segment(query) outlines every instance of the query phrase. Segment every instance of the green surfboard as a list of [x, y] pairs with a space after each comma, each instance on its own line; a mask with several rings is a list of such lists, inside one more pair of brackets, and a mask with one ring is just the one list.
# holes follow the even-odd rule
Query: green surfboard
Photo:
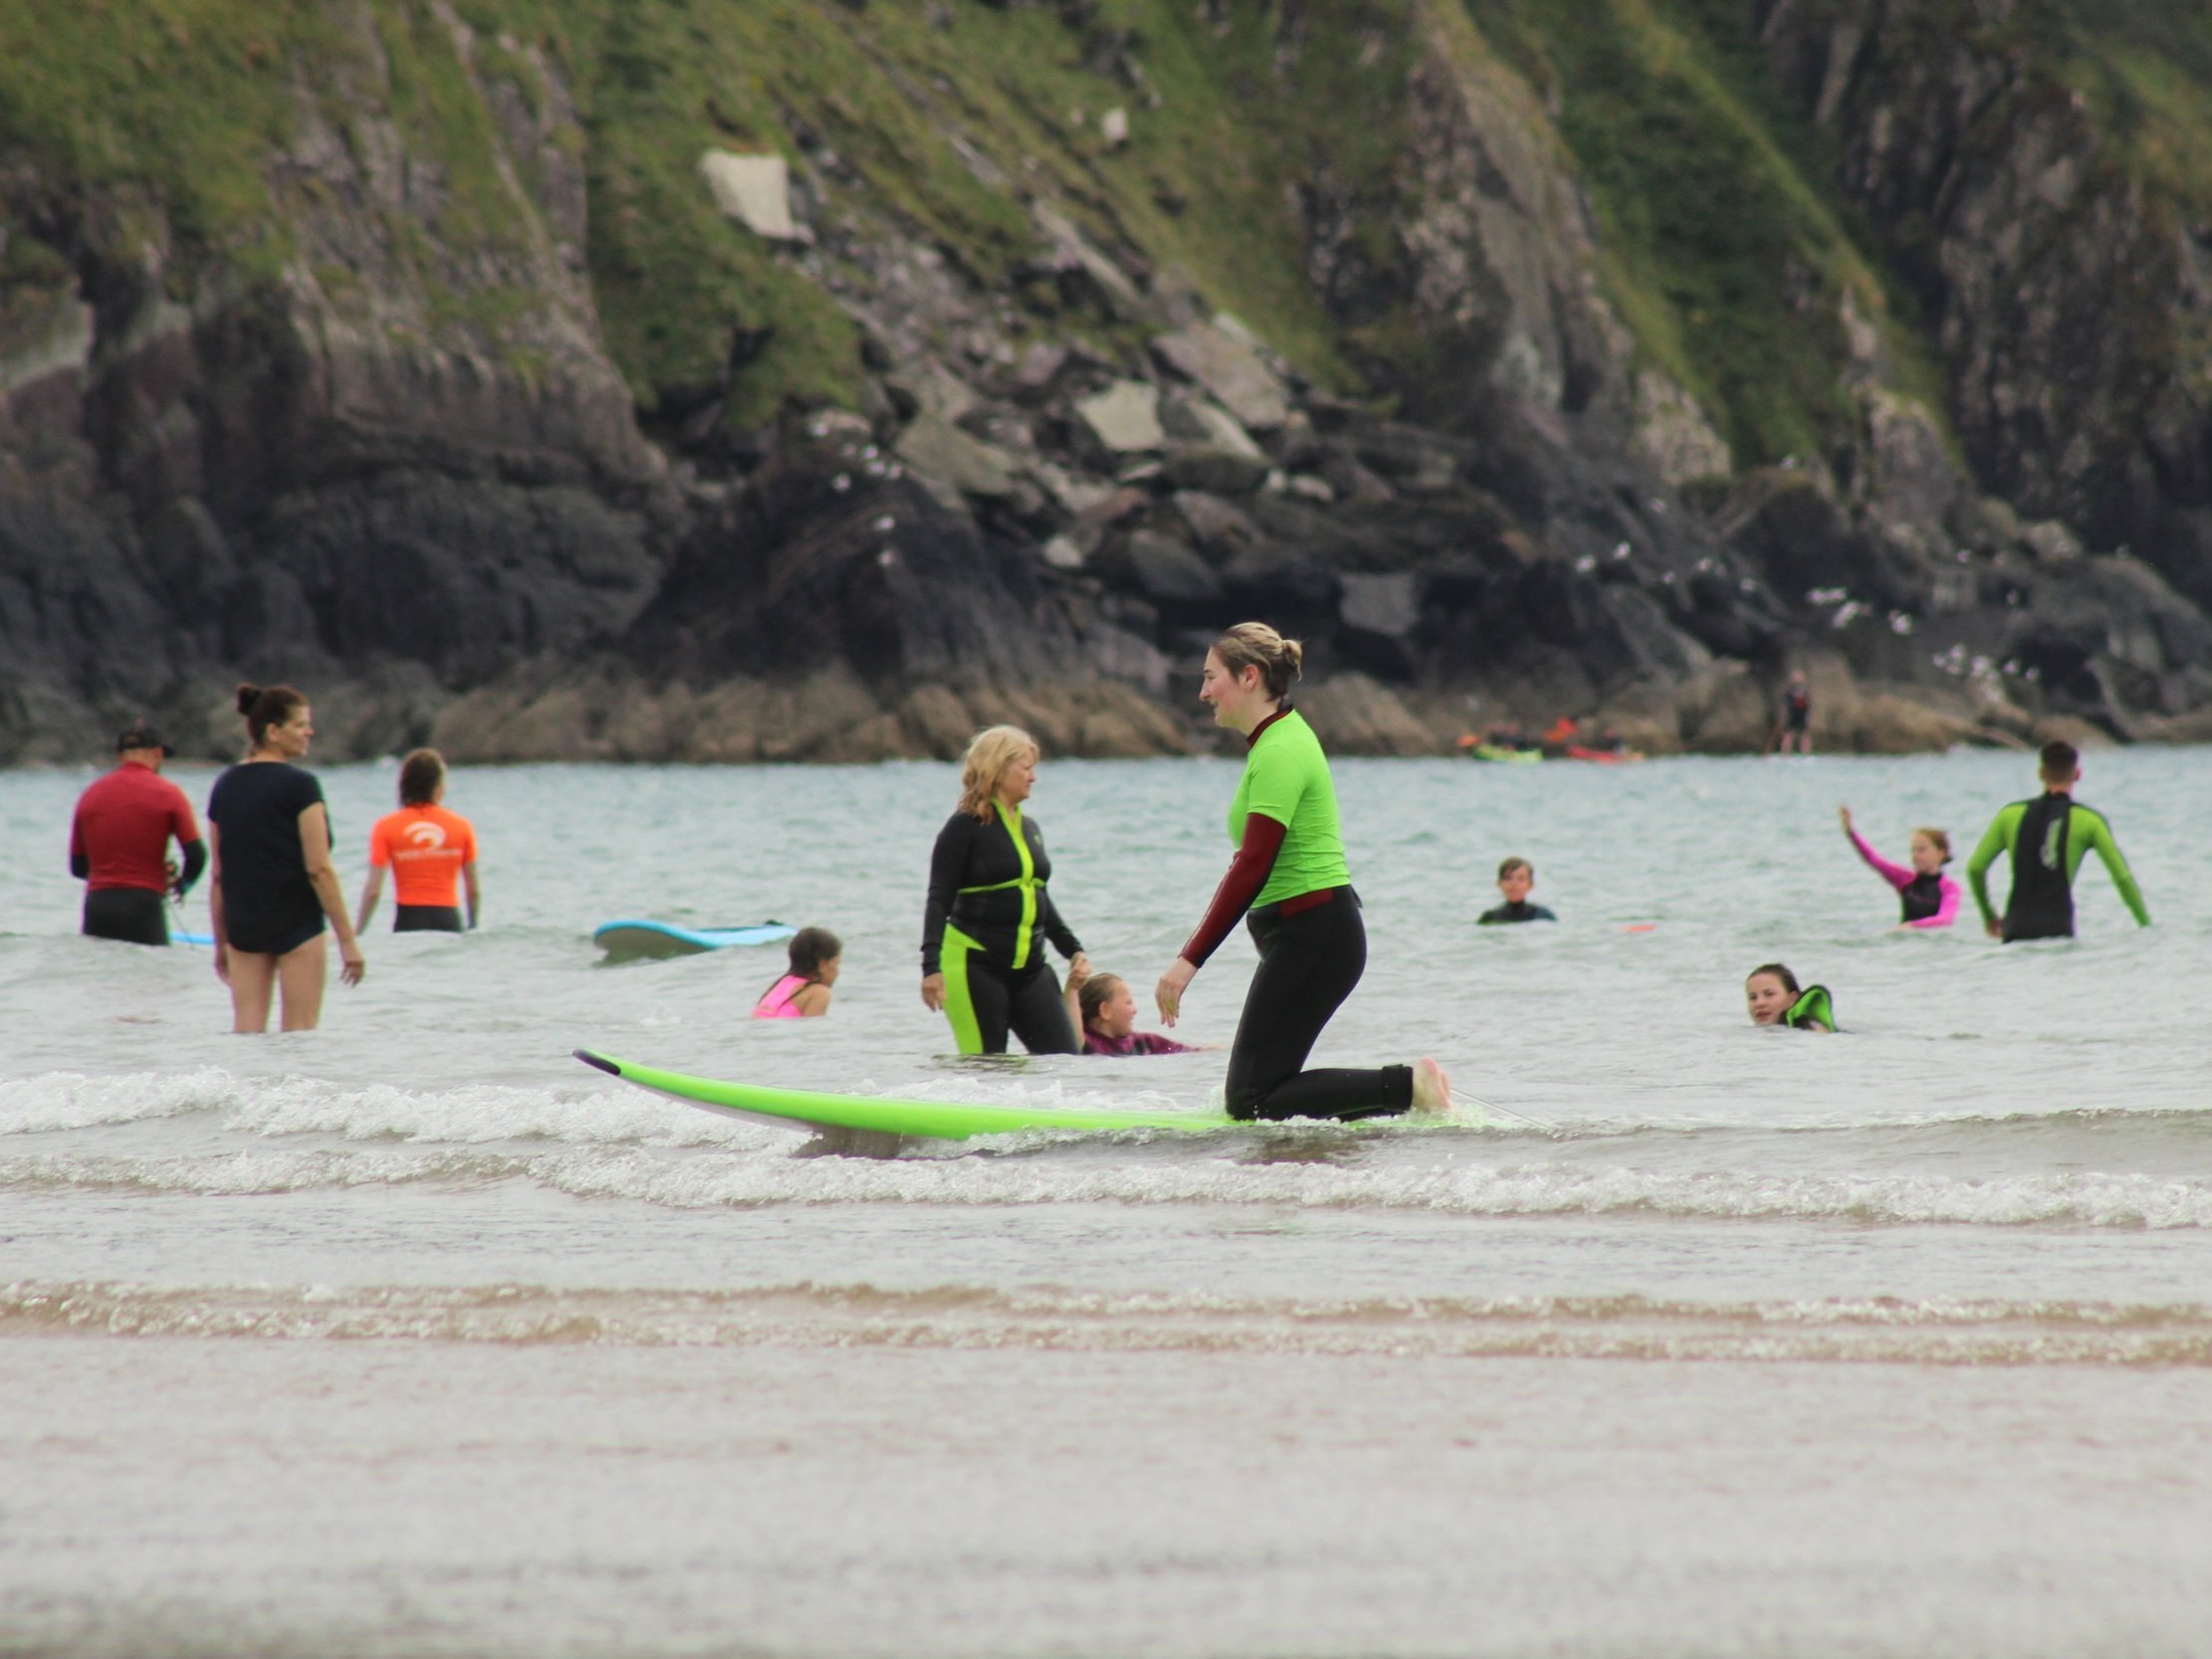
[[1237, 1121], [1219, 1114], [1106, 1112], [917, 1101], [804, 1092], [710, 1079], [646, 1067], [578, 1048], [575, 1058], [612, 1076], [703, 1109], [754, 1122], [791, 1129], [835, 1129], [944, 1140], [1040, 1130], [1091, 1132], [1144, 1129], [1189, 1133], [1210, 1132], [1237, 1126]]

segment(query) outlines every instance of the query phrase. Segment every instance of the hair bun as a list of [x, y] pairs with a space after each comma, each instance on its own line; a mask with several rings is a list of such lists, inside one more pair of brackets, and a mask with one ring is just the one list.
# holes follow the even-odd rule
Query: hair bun
[[243, 716], [252, 715], [255, 706], [263, 695], [263, 688], [249, 683], [241, 683], [237, 689], [236, 700], [237, 712]]

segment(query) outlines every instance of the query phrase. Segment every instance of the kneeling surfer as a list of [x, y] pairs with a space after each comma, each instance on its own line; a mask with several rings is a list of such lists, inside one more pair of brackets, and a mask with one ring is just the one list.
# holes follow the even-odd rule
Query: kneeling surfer
[[1221, 635], [1207, 654], [1200, 696], [1215, 709], [1216, 722], [1246, 736], [1245, 764], [1230, 808], [1228, 830], [1237, 852], [1197, 932], [1157, 983], [1156, 997], [1163, 1019], [1173, 1028], [1184, 990], [1241, 916], [1260, 953], [1230, 1052], [1225, 1093], [1228, 1115], [1241, 1119], [1333, 1118], [1349, 1120], [1419, 1111], [1441, 1114], [1450, 1108], [1447, 1078], [1434, 1059], [1370, 1069], [1304, 1069], [1314, 1042], [1365, 971], [1366, 937], [1340, 835], [1337, 801], [1326, 756], [1310, 726], [1286, 702], [1291, 682], [1300, 672], [1303, 648], [1264, 623], [1246, 622]]

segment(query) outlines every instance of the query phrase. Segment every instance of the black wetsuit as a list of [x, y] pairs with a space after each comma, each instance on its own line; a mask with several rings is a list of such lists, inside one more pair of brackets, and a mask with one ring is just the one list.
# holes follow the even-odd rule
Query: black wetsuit
[[397, 933], [428, 931], [459, 933], [465, 931], [461, 910], [456, 906], [428, 906], [396, 905], [392, 932]]
[[1896, 890], [1901, 904], [1901, 921], [1906, 924], [1929, 920], [1940, 912], [1942, 901], [1942, 876], [1938, 872], [1918, 874], [1908, 885]]
[[1361, 979], [1368, 955], [1360, 903], [1350, 886], [1327, 891], [1319, 904], [1313, 894], [1249, 911], [1245, 924], [1259, 953], [1232, 1047], [1224, 1089], [1227, 1112], [1236, 1119], [1334, 1118], [1343, 1121], [1403, 1114], [1413, 1101], [1411, 1067], [1303, 1069], [1322, 1030]]
[[1793, 687], [1785, 694], [1784, 709], [1786, 730], [1795, 733], [1802, 733], [1808, 729], [1812, 695], [1807, 687]]
[[1478, 925], [1484, 926], [1538, 922], [1553, 922], [1558, 919], [1546, 908], [1524, 900], [1498, 906], [1482, 914], [1478, 920]]
[[303, 812], [325, 800], [315, 775], [285, 761], [254, 761], [232, 766], [215, 782], [206, 816], [217, 826], [225, 935], [229, 947], [251, 953], [284, 954], [325, 933], [325, 914], [306, 867], [298, 822]]
[[1078, 1053], [1079, 1043], [1057, 981], [1045, 962], [1039, 934], [1070, 959], [1082, 946], [1055, 909], [1046, 886], [1052, 869], [1036, 822], [1017, 812], [1010, 817], [995, 806], [989, 822], [958, 811], [943, 826], [933, 851], [921, 948], [924, 975], [943, 972], [946, 982], [945, 1010], [962, 1054], [1002, 1054], [1010, 1031], [1029, 1053]]
[[2020, 819], [2011, 860], [2012, 887], [2003, 920], [2002, 934], [2004, 942], [2075, 935], [2075, 909], [2071, 887], [2068, 844], [2074, 803], [2068, 794], [2047, 792], [2027, 803]]

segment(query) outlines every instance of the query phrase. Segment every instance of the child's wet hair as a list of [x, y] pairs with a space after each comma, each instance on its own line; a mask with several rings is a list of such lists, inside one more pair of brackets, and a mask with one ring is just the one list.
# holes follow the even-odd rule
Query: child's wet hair
[[1517, 872], [1525, 871], [1533, 881], [1534, 873], [1532, 864], [1525, 858], [1518, 856], [1510, 856], [1503, 860], [1498, 867], [1496, 879], [1501, 882]]
[[1779, 979], [1787, 993], [1793, 996], [1801, 995], [1801, 987], [1794, 973], [1785, 965], [1778, 962], [1771, 962], [1755, 968], [1746, 976], [1746, 984], [1759, 976], [1771, 974]]
[[1100, 1012], [1116, 990], [1124, 984], [1123, 977], [1110, 973], [1098, 973], [1086, 980], [1078, 992], [1082, 1021], [1086, 1028]]
[[787, 945], [789, 971], [813, 981], [825, 963], [841, 955], [843, 946], [838, 936], [826, 929], [809, 927], [802, 929], [791, 937]]

